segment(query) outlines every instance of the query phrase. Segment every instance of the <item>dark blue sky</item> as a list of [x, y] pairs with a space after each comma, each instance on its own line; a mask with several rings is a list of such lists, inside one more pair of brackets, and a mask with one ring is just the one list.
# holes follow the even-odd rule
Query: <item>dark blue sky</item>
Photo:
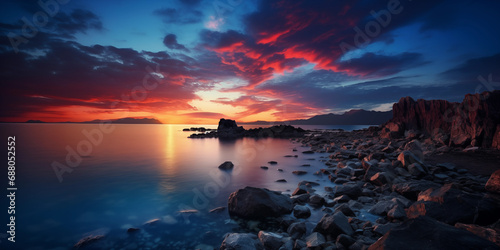
[[[89, 1], [47, 0], [45, 7], [34, 1], [9, 1], [2, 1], [0, 20], [0, 51], [2, 88], [1, 97], [3, 106], [0, 121], [23, 121], [29, 119], [56, 121], [116, 118], [125, 116], [156, 117], [166, 123], [211, 123], [223, 116], [244, 121], [263, 120], [283, 120], [309, 117], [316, 114], [345, 111], [350, 109], [387, 110], [404, 95], [418, 98], [460, 101], [465, 94], [500, 88], [500, 24], [498, 13], [500, 1], [395, 1], [261, 1], [227, 0], [127, 1]], [[144, 86], [145, 78], [150, 79], [151, 85]]]

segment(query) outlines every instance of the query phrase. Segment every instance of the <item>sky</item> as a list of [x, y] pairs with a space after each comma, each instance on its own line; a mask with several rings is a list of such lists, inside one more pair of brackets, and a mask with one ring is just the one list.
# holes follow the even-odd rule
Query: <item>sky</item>
[[141, 1], [119, 0], [100, 1], [56, 0], [3, 0], [0, 12], [0, 76], [2, 108], [0, 122], [23, 122], [30, 119], [52, 122], [139, 117], [153, 117], [164, 123], [213, 124], [223, 117], [245, 122], [261, 120], [276, 121], [308, 118], [318, 114], [341, 113], [353, 109], [388, 111], [402, 97], [461, 101], [465, 94], [500, 89], [500, 1], [453, 1], [449, 0], [415, 1], [410, 0], [296, 1], [204, 0]]

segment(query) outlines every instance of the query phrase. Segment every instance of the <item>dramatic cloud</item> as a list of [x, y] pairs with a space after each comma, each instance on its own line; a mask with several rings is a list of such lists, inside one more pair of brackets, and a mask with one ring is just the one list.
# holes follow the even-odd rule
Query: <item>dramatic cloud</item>
[[175, 34], [169, 34], [167, 35], [166, 35], [163, 41], [164, 45], [169, 48], [171, 49], [180, 50], [189, 51], [185, 46], [180, 44], [177, 42], [177, 38]]
[[[430, 1], [389, 0], [385, 1], [253, 1], [237, 4], [231, 1], [222, 9], [212, 9], [214, 3], [198, 0], [180, 0], [164, 2], [147, 2], [152, 6], [145, 14], [137, 10], [141, 3], [125, 4], [119, 13], [108, 12], [108, 3], [87, 2], [80, 4], [68, 3], [42, 27], [37, 27], [37, 34], [24, 40], [14, 49], [10, 37], [0, 39], [1, 86], [4, 90], [0, 94], [4, 108], [0, 120], [17, 121], [30, 117], [51, 120], [73, 120], [85, 116], [108, 114], [118, 116], [125, 112], [147, 115], [155, 114], [168, 115], [176, 121], [209, 122], [226, 115], [242, 120], [263, 119], [285, 120], [309, 117], [316, 114], [343, 111], [353, 108], [387, 109], [402, 96], [417, 98], [459, 100], [467, 93], [499, 88], [500, 30], [495, 12], [500, 6], [498, 2], [480, 1], [471, 5], [446, 0]], [[14, 12], [0, 22], [0, 32], [24, 37], [22, 17], [30, 17], [42, 9], [31, 1], [5, 1], [6, 8]], [[152, 22], [135, 26], [131, 19]], [[144, 34], [139, 37], [130, 34]]]

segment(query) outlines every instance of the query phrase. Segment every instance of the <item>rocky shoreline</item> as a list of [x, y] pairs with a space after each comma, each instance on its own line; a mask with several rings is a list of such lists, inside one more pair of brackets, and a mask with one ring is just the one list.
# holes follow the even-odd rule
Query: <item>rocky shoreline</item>
[[[474, 175], [452, 163], [429, 164], [425, 160], [427, 156], [441, 153], [436, 151], [436, 143], [422, 134], [411, 134], [397, 139], [381, 138], [379, 127], [349, 132], [311, 132], [302, 137], [293, 140], [309, 147], [311, 152], [329, 153], [329, 159], [324, 160], [325, 167], [318, 170], [313, 174], [329, 176], [331, 186], [326, 187], [323, 195], [317, 194], [315, 188], [317, 182], [301, 181], [290, 196], [262, 188], [248, 187], [236, 191], [228, 198], [228, 212], [232, 217], [245, 220], [258, 220], [274, 226], [262, 229], [257, 233], [227, 233], [219, 249], [500, 249], [500, 170], [495, 171], [491, 177]], [[360, 218], [362, 210], [380, 217], [374, 222]], [[310, 219], [311, 210], [319, 211], [324, 215], [318, 220]], [[448, 148], [449, 151], [463, 151], [463, 148]]]

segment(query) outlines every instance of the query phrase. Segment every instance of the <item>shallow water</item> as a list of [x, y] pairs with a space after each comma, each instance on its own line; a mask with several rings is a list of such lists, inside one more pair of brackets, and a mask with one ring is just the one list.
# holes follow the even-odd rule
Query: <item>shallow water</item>
[[[16, 136], [16, 244], [8, 244], [4, 230], [0, 231], [0, 245], [15, 249], [68, 249], [84, 236], [106, 234], [96, 247], [114, 248], [118, 249], [130, 245], [138, 247], [192, 249], [200, 243], [217, 248], [225, 232], [244, 230], [224, 212], [215, 214], [207, 213], [210, 209], [227, 205], [227, 198], [231, 192], [246, 186], [264, 187], [289, 193], [293, 191], [300, 180], [317, 181], [322, 185], [316, 188], [321, 194], [325, 185], [333, 186], [327, 177], [319, 177], [311, 174], [326, 166], [321, 162], [328, 154], [302, 155], [301, 151], [308, 150], [286, 139], [260, 139], [248, 138], [226, 141], [215, 139], [188, 139], [189, 132], [182, 132], [183, 128], [201, 125], [128, 125], [116, 124], [113, 131], [100, 136], [86, 137], [84, 133], [100, 131], [99, 124], [0, 124], [2, 138], [7, 141], [7, 136]], [[52, 166], [55, 161], [65, 165], [72, 171], [61, 174], [61, 183]], [[227, 173], [216, 168], [224, 161], [232, 161], [236, 167]], [[309, 173], [300, 177], [290, 174], [294, 170], [305, 170]], [[178, 212], [187, 209], [197, 209], [199, 213], [186, 215]], [[144, 222], [156, 218], [161, 219], [159, 223], [144, 226]], [[8, 215], [3, 211], [0, 218], [3, 225], [7, 224]], [[142, 229], [135, 233], [126, 233], [129, 227], [137, 227]], [[277, 179], [286, 179], [287, 183], [277, 183]], [[277, 161], [277, 165], [267, 164], [270, 160]], [[269, 170], [263, 170], [259, 166], [268, 166]], [[5, 181], [6, 169], [1, 175]], [[297, 155], [297, 157], [283, 157], [286, 155]], [[216, 126], [203, 126], [207, 128], [216, 128]], [[311, 167], [301, 167], [308, 163]], [[76, 153], [70, 156], [73, 149]], [[78, 155], [82, 155], [80, 163]], [[259, 126], [244, 126], [248, 128]], [[319, 220], [313, 216], [312, 220]]]

